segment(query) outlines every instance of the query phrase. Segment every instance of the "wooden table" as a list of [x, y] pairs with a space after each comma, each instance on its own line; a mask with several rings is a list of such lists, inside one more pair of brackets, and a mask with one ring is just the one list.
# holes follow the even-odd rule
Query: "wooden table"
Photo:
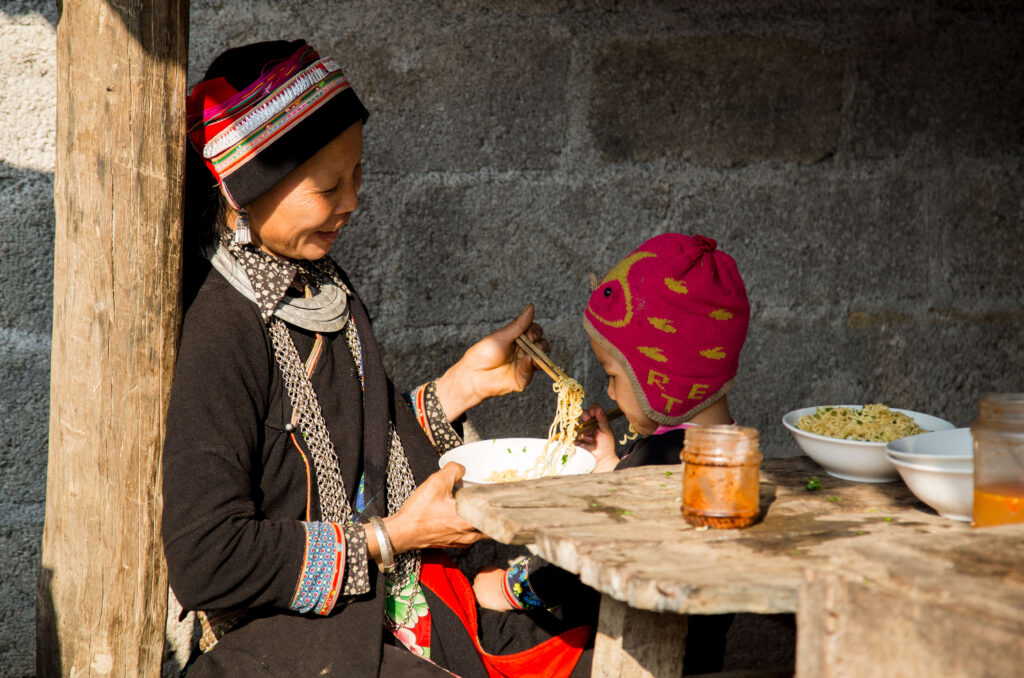
[[[797, 613], [808, 568], [828, 567], [833, 557], [851, 546], [875, 544], [884, 539], [922, 535], [970, 535], [970, 524], [944, 519], [914, 498], [901, 482], [874, 484], [856, 483], [832, 478], [807, 457], [764, 460], [761, 471], [761, 521], [750, 528], [735, 530], [699, 530], [685, 523], [680, 512], [682, 465], [649, 467], [596, 475], [552, 478], [513, 484], [466, 486], [456, 494], [459, 513], [481, 531], [504, 543], [525, 545], [549, 561], [579, 575], [583, 582], [603, 593], [595, 651], [594, 676], [680, 676], [687, 614], [752, 613]], [[812, 477], [820, 478], [821, 488], [812, 492], [805, 487]]]

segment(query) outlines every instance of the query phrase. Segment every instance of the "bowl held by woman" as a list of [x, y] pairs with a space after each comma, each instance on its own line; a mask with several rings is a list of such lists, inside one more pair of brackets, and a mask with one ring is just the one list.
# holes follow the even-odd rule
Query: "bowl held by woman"
[[595, 467], [595, 457], [582, 447], [562, 448], [553, 451], [548, 464], [543, 458], [547, 440], [539, 438], [501, 438], [482, 440], [459, 446], [448, 451], [439, 460], [439, 466], [443, 467], [452, 461], [461, 464], [467, 469], [462, 480], [466, 483], [486, 484], [502, 482], [512, 482], [550, 476], [576, 475], [590, 473]]

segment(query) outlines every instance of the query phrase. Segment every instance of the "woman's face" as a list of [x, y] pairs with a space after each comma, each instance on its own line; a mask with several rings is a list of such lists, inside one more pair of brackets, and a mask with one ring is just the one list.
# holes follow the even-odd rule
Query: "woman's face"
[[247, 207], [253, 243], [272, 254], [293, 259], [316, 260], [326, 256], [340, 229], [348, 222], [358, 205], [358, 192], [361, 182], [362, 122], [356, 122], [283, 179], [270, 190]]
[[636, 395], [632, 388], [626, 371], [618, 361], [613, 358], [611, 354], [591, 338], [590, 342], [595, 355], [608, 376], [607, 396], [616, 402], [630, 423], [637, 432], [644, 435], [650, 435], [657, 429], [658, 425], [644, 414]]

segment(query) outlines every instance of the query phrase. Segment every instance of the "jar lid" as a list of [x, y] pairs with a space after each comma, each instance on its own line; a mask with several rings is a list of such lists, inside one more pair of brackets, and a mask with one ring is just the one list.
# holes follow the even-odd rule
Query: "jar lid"
[[696, 426], [687, 430], [684, 441], [684, 461], [686, 456], [697, 457], [706, 460], [730, 461], [734, 462], [747, 461], [753, 462], [761, 459], [758, 442], [759, 436], [756, 428], [731, 425], [715, 425], [713, 426]]
[[1016, 426], [1024, 426], [1024, 393], [997, 393], [982, 396], [979, 402], [979, 419], [989, 424]]

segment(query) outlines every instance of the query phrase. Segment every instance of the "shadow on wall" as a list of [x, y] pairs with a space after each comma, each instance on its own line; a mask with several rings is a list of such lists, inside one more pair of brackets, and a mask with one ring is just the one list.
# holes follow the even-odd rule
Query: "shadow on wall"
[[[40, 573], [36, 595], [36, 609], [37, 613], [36, 628], [36, 668], [39, 675], [59, 676], [62, 668], [60, 639], [55, 616], [56, 614], [51, 594], [51, 588], [53, 573], [49, 568], [43, 568]], [[41, 648], [46, 648], [44, 652]]]
[[44, 17], [52, 26], [56, 27], [62, 11], [63, 0], [51, 1], [27, 0], [14, 0], [5, 3], [0, 12], [8, 16], [37, 15]]

